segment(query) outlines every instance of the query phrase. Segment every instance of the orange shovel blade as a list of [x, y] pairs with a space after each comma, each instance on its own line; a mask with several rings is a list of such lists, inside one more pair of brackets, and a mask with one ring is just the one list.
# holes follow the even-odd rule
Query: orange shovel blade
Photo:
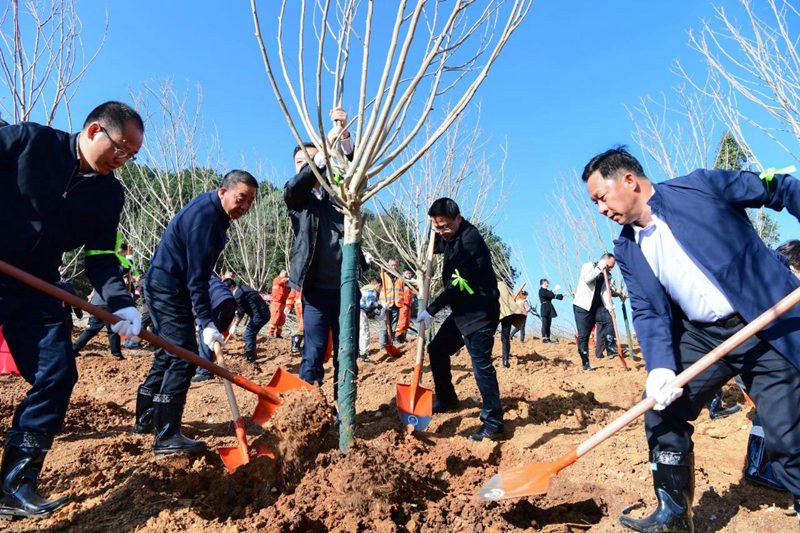
[[243, 452], [239, 446], [234, 446], [232, 447], [221, 447], [217, 449], [217, 451], [226, 468], [229, 473], [233, 473], [239, 466], [249, 463], [250, 459], [249, 455]]
[[412, 398], [412, 389], [411, 385], [401, 384], [397, 384], [397, 405], [400, 418], [404, 424], [413, 426], [415, 430], [422, 431], [426, 429], [432, 418], [432, 414], [433, 392], [429, 389], [419, 386], [416, 387], [416, 396]]
[[476, 495], [481, 501], [493, 501], [504, 499], [522, 497], [546, 493], [549, 487], [551, 478], [563, 469], [577, 460], [576, 449], [554, 462], [540, 462], [527, 465], [501, 472], [494, 476], [480, 489]]
[[386, 349], [387, 354], [393, 357], [398, 357], [402, 355], [402, 353], [398, 347], [393, 344], [389, 343], [391, 344], [386, 344], [384, 348]]
[[[300, 378], [289, 372], [279, 368], [273, 375], [270, 381], [265, 388], [270, 392], [276, 395], [292, 390], [303, 388], [313, 390], [312, 386]], [[263, 397], [259, 396], [257, 405], [251, 418], [253, 422], [263, 427], [272, 416], [280, 405], [270, 401]]]

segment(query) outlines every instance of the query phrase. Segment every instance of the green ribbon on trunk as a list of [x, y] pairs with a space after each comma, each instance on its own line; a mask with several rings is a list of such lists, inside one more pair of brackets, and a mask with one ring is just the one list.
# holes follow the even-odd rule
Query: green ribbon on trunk
[[458, 288], [462, 293], [465, 289], [469, 295], [473, 295], [474, 293], [473, 289], [469, 285], [466, 279], [462, 277], [457, 269], [455, 269], [451, 277], [452, 279], [451, 285]]

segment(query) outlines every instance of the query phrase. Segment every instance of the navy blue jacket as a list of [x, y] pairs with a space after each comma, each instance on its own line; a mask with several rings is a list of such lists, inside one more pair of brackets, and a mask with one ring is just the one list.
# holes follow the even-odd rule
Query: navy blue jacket
[[[33, 123], [24, 123], [0, 128], [0, 255], [0, 259], [53, 283], [60, 281], [59, 270], [63, 253], [85, 245], [86, 250], [114, 250], [118, 225], [124, 202], [124, 190], [112, 173], [104, 175], [79, 175], [79, 158], [77, 154], [77, 134], [71, 134]], [[112, 311], [134, 305], [121, 277], [119, 261], [113, 253], [85, 257], [86, 275]], [[10, 290], [20, 290], [22, 286], [8, 278], [0, 277], [0, 286]]]
[[[428, 312], [433, 315], [443, 308], [449, 305], [457, 326], [462, 335], [468, 335], [487, 325], [497, 325], [500, 315], [499, 292], [497, 286], [497, 280], [492, 264], [490, 251], [479, 231], [464, 218], [455, 236], [447, 242], [437, 235], [435, 243], [435, 253], [444, 253], [443, 271], [444, 289], [428, 307]], [[466, 291], [452, 285], [452, 277], [456, 270], [466, 281], [475, 294], [470, 294]]]
[[[800, 181], [786, 174], [776, 175], [768, 185], [753, 172], [739, 171], [697, 170], [688, 175], [654, 185], [655, 191], [648, 203], [653, 213], [666, 223], [686, 253], [714, 279], [735, 310], [749, 323], [797, 287], [800, 283], [773, 251], [766, 247], [747, 218], [745, 208], [768, 207], [778, 211], [784, 207], [796, 217], [800, 216]], [[634, 324], [648, 369], [663, 367], [676, 370], [676, 354], [671, 333], [673, 321], [677, 319], [673, 304], [653, 272], [635, 240], [633, 226], [625, 225], [615, 244], [614, 252], [629, 291]], [[794, 307], [758, 335], [800, 369], [800, 308]]]
[[190, 202], [171, 220], [154, 253], [148, 272], [148, 282], [153, 281], [158, 285], [168, 290], [176, 290], [178, 297], [189, 297], [193, 306], [197, 321], [203, 327], [214, 322], [209, 292], [209, 281], [216, 263], [227, 241], [227, 230], [230, 224], [230, 219], [221, 206], [221, 201], [217, 191], [200, 194]]
[[234, 296], [237, 304], [237, 310], [236, 314], [239, 319], [243, 319], [245, 315], [249, 315], [252, 320], [267, 322], [270, 318], [270, 312], [268, 306], [258, 292], [254, 289], [245, 285], [239, 285], [234, 292]]
[[231, 300], [235, 300], [231, 290], [215, 275], [212, 275], [209, 281], [209, 293], [212, 309], [216, 309], [225, 302]]

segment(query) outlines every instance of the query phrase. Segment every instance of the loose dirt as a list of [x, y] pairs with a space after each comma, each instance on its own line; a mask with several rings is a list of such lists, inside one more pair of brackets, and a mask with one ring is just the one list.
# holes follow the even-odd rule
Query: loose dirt
[[[236, 445], [222, 382], [215, 380], [191, 385], [184, 417], [184, 434], [206, 441], [210, 451], [198, 456], [155, 457], [151, 452], [152, 437], [131, 434], [136, 388], [151, 365], [151, 350], [126, 350], [123, 362], [109, 356], [105, 339], [98, 336], [77, 359], [81, 377], [74, 393], [65, 426], [48, 457], [39, 487], [45, 495], [69, 495], [71, 504], [47, 520], [0, 522], [0, 529], [12, 531], [130, 531], [171, 532], [184, 530], [298, 532], [404, 532], [623, 531], [616, 519], [623, 510], [641, 517], [654, 503], [644, 435], [640, 420], [554, 477], [547, 495], [487, 504], [476, 502], [473, 493], [500, 469], [558, 457], [638, 401], [646, 375], [641, 362], [633, 363], [631, 372], [623, 371], [618, 360], [593, 360], [594, 371], [581, 371], [574, 343], [543, 344], [537, 339], [512, 344], [512, 367], [506, 370], [496, 363], [509, 439], [501, 443], [474, 443], [465, 438], [479, 427], [480, 400], [466, 352], [452, 357], [454, 382], [462, 404], [456, 411], [435, 416], [425, 433], [407, 433], [396, 413], [395, 384], [410, 382], [414, 355], [414, 342], [400, 346], [404, 355], [394, 359], [373, 349], [374, 364], [360, 364], [356, 441], [347, 455], [339, 453], [329, 364], [322, 389], [288, 393], [282, 406], [264, 429], [248, 424], [250, 442], [267, 444], [277, 458], [260, 457], [229, 475], [216, 454], [216, 447]], [[705, 411], [696, 422], [697, 487], [694, 508], [698, 531], [789, 531], [798, 527], [787, 495], [744, 483], [741, 473], [750, 426], [749, 407], [728, 418], [712, 422]], [[244, 362], [242, 344], [235, 338], [228, 346], [230, 368], [264, 384], [278, 367], [297, 373], [300, 357], [289, 355], [289, 339], [259, 339], [259, 366]], [[18, 378], [1, 377], [0, 382], [0, 436], [28, 386]], [[249, 416], [257, 402], [254, 394], [235, 388], [242, 413]], [[732, 385], [726, 389], [726, 403], [744, 400]], [[429, 373], [422, 384], [432, 387]]]

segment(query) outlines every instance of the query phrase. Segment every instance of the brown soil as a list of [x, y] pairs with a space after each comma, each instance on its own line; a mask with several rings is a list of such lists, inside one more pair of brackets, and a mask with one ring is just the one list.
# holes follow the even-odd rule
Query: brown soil
[[[573, 344], [514, 343], [511, 369], [497, 368], [510, 439], [501, 443], [472, 443], [465, 438], [479, 426], [480, 401], [466, 352], [453, 356], [453, 379], [462, 402], [457, 411], [435, 416], [425, 433], [408, 434], [396, 414], [395, 384], [410, 381], [415, 344], [407, 344], [400, 359], [374, 353], [375, 364], [360, 365], [357, 440], [348, 454], [340, 454], [333, 414], [329, 366], [322, 391], [295, 391], [284, 396], [284, 404], [264, 429], [248, 424], [250, 444], [265, 443], [277, 458], [259, 457], [228, 475], [215, 448], [236, 445], [223, 386], [219, 380], [193, 384], [184, 416], [185, 435], [207, 441], [210, 451], [197, 457], [155, 457], [150, 450], [152, 437], [130, 434], [136, 389], [151, 364], [149, 350], [127, 350], [124, 362], [107, 355], [105, 340], [98, 337], [77, 360], [82, 377], [75, 389], [63, 433], [56, 441], [39, 484], [44, 495], [70, 495], [71, 503], [48, 520], [0, 522], [0, 529], [19, 531], [185, 531], [368, 531], [391, 532], [622, 531], [616, 519], [623, 510], [639, 516], [654, 505], [642, 422], [630, 426], [553, 478], [548, 494], [488, 504], [477, 502], [473, 495], [497, 470], [557, 458], [638, 401], [646, 376], [640, 361], [625, 373], [617, 360], [599, 360], [594, 371], [581, 372]], [[698, 531], [787, 531], [797, 527], [788, 496], [744, 483], [741, 472], [750, 424], [747, 408], [727, 419], [711, 421], [705, 411], [696, 422], [697, 488], [694, 509]], [[297, 373], [300, 358], [289, 355], [289, 340], [260, 339], [259, 368], [244, 362], [242, 344], [236, 338], [229, 347], [231, 369], [265, 384], [278, 366]], [[2, 377], [0, 381], [0, 432], [4, 432], [27, 385], [18, 378]], [[257, 403], [254, 395], [236, 388], [242, 414], [249, 415]], [[729, 386], [725, 402], [743, 401], [735, 388]], [[430, 375], [425, 374], [422, 385], [431, 386]]]

